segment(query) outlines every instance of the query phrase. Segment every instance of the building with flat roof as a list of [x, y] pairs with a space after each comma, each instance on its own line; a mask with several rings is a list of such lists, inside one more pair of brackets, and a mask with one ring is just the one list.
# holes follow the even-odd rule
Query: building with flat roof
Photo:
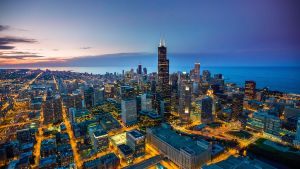
[[118, 157], [113, 153], [110, 153], [105, 155], [90, 161], [84, 162], [83, 167], [85, 169], [99, 169], [97, 168], [106, 169], [114, 169], [118, 167], [120, 163], [120, 161]]
[[134, 153], [132, 149], [129, 146], [125, 144], [122, 144], [118, 146], [118, 151], [119, 155], [121, 158], [122, 159], [128, 164], [131, 164], [133, 162], [134, 156], [133, 158]]
[[137, 130], [131, 130], [126, 133], [127, 140], [127, 144], [134, 152], [134, 157], [139, 157], [145, 155], [145, 137], [142, 133]]
[[159, 152], [171, 160], [181, 168], [188, 169], [197, 169], [203, 165], [207, 162], [211, 160], [211, 155], [212, 147], [210, 143], [202, 140], [195, 141], [188, 137], [178, 135], [175, 131], [171, 130], [169, 126], [163, 123], [160, 127], [146, 128], [147, 137], [146, 135], [146, 141], [151, 144], [158, 148]]

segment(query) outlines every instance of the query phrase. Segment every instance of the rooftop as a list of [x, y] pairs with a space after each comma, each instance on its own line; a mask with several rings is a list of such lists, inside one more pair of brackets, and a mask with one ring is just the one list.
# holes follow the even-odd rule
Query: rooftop
[[139, 138], [145, 136], [137, 130], [132, 130], [127, 133], [129, 134], [135, 138]]
[[182, 136], [181, 136], [174, 131], [169, 128], [162, 126], [158, 127], [151, 128], [153, 134], [157, 137], [165, 142], [178, 150], [182, 150], [185, 151], [190, 154], [197, 154], [206, 151], [206, 149], [202, 146], [197, 144], [197, 142], [188, 137]]
[[118, 149], [126, 156], [132, 154], [133, 154], [133, 150], [127, 145], [126, 144], [122, 144], [118, 146]]

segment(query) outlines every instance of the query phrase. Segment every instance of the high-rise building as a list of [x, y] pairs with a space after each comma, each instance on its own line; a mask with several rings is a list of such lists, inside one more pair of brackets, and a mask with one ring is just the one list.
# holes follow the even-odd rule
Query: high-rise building
[[211, 78], [211, 74], [209, 70], [203, 70], [203, 73], [202, 80], [206, 82], [209, 82]]
[[153, 110], [153, 102], [152, 104], [153, 96], [150, 94], [146, 94], [148, 93], [144, 94], [141, 96], [141, 110], [144, 111], [148, 112]]
[[143, 69], [143, 74], [146, 75], [147, 75], [147, 68], [145, 66]]
[[182, 80], [180, 84], [179, 99], [179, 114], [183, 122], [188, 122], [190, 120], [191, 108], [191, 83], [189, 81], [181, 79]]
[[137, 74], [141, 75], [142, 73], [142, 66], [143, 65], [139, 64], [137, 70]]
[[212, 106], [213, 108], [213, 99], [211, 97], [207, 96], [206, 95], [203, 99], [202, 97], [201, 104], [201, 122], [204, 123], [209, 123], [213, 121]]
[[195, 63], [195, 65], [193, 73], [194, 73], [193, 78], [195, 82], [200, 82], [200, 63]]
[[95, 104], [99, 104], [105, 100], [105, 98], [104, 87], [100, 88], [96, 88], [95, 90], [94, 101]]
[[137, 122], [137, 110], [136, 99], [125, 99], [121, 101], [121, 108], [122, 112], [121, 114], [123, 123], [125, 124], [123, 125], [131, 125]]
[[135, 95], [134, 88], [133, 88], [129, 86], [122, 86], [121, 89], [121, 112], [122, 120], [125, 126], [126, 125], [131, 125], [137, 122], [137, 101]]
[[165, 111], [168, 112], [170, 111], [170, 99], [171, 95], [169, 81], [169, 59], [167, 59], [167, 49], [165, 45], [165, 42], [161, 40], [158, 49], [158, 92], [163, 100], [165, 104]]
[[255, 99], [255, 98], [256, 82], [254, 81], [245, 81], [245, 99], [247, 100], [251, 100]]
[[139, 157], [145, 155], [145, 137], [142, 133], [137, 130], [133, 130], [126, 133], [127, 142], [126, 143], [134, 152], [134, 157]]
[[92, 87], [90, 87], [85, 90], [84, 91], [84, 97], [85, 107], [88, 109], [94, 106], [95, 102], [94, 104], [94, 99], [95, 95], [94, 88]]
[[232, 96], [232, 115], [231, 113], [232, 117], [231, 116], [232, 120], [237, 120], [239, 116], [243, 111], [243, 101], [244, 95], [241, 93], [234, 93]]

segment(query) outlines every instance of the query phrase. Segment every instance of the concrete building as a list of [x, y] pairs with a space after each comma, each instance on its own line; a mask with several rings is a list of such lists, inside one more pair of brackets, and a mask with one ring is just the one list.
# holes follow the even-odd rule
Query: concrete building
[[124, 125], [128, 126], [136, 123], [137, 121], [137, 110], [136, 99], [125, 99], [127, 100], [122, 100], [121, 103], [121, 111], [122, 121], [124, 124]]
[[120, 161], [118, 157], [113, 153], [108, 153], [110, 154], [105, 155], [90, 161], [84, 162], [83, 167], [85, 169], [114, 169], [119, 167]]
[[165, 124], [160, 125], [162, 126], [151, 128], [146, 128], [147, 137], [146, 141], [154, 146], [159, 150], [161, 154], [168, 158], [176, 164], [181, 168], [188, 169], [198, 169], [207, 162], [211, 160], [211, 152], [212, 148], [211, 144], [203, 140], [195, 141], [188, 137], [180, 136], [174, 131], [170, 129], [170, 127]]
[[248, 119], [247, 123], [247, 127], [249, 127], [256, 130], [265, 132], [272, 135], [277, 136], [279, 135], [279, 131], [281, 126], [281, 123], [280, 118], [277, 117], [273, 115], [271, 115], [266, 112], [255, 112], [254, 114], [253, 112], [253, 117]]
[[213, 121], [213, 116], [212, 112], [213, 106], [213, 100], [211, 97], [207, 96], [204, 96], [206, 97], [202, 98], [201, 103], [201, 122], [204, 123], [209, 123]]
[[256, 82], [254, 81], [245, 81], [245, 99], [248, 100], [254, 100], [256, 95], [255, 91], [256, 89]]
[[141, 110], [144, 111], [148, 112], [153, 111], [153, 102], [152, 104], [153, 96], [150, 94], [143, 94], [141, 97]]
[[127, 141], [126, 143], [134, 152], [134, 157], [139, 157], [145, 155], [145, 137], [142, 133], [137, 130], [131, 130], [133, 131], [128, 131], [126, 134]]

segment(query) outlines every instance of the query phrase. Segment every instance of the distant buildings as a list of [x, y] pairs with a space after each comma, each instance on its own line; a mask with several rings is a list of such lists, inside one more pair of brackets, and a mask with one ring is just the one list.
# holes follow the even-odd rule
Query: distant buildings
[[205, 82], [209, 82], [211, 78], [211, 74], [209, 70], [203, 70], [202, 80]]
[[211, 144], [203, 140], [194, 141], [190, 138], [178, 135], [175, 131], [171, 130], [166, 124], [161, 124], [163, 125], [159, 127], [149, 128], [146, 129], [147, 136], [146, 137], [148, 143], [153, 145], [165, 156], [172, 161], [181, 168], [190, 169], [198, 169], [207, 162], [211, 160], [211, 151], [212, 149]]
[[255, 94], [256, 86], [256, 82], [254, 81], [245, 81], [245, 99], [248, 100], [254, 100], [256, 97], [256, 92]]

